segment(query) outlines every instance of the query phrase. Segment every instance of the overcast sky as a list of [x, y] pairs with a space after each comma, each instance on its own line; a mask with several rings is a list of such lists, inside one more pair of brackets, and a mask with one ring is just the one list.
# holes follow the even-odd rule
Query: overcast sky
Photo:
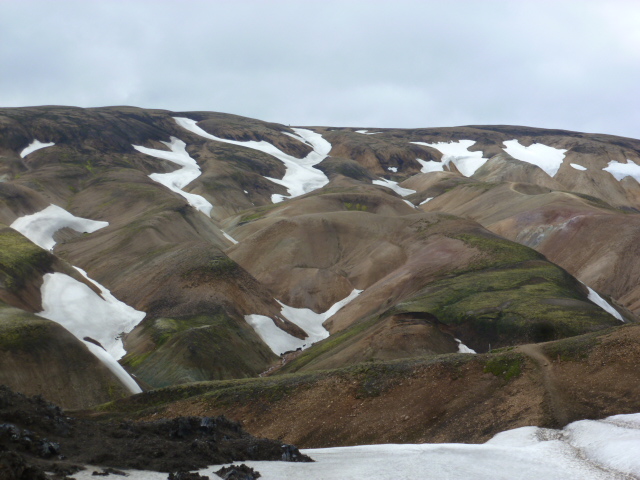
[[0, 0], [0, 107], [52, 104], [83, 106], [129, 105], [176, 110], [211, 110], [237, 114], [287, 124], [374, 127], [426, 127], [477, 124], [511, 124], [615, 134], [640, 138], [640, 0], [434, 1], [227, 0], [69, 1]]

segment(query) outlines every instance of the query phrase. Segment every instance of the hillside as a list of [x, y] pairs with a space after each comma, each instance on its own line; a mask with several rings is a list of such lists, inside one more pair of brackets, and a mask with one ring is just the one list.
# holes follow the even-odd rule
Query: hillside
[[101, 415], [129, 416], [224, 415], [244, 422], [252, 433], [315, 447], [387, 442], [483, 441], [501, 430], [529, 424], [556, 428], [575, 420], [639, 411], [636, 329], [640, 307], [637, 231], [640, 225], [640, 140], [604, 135], [514, 126], [476, 126], [410, 129], [293, 127], [216, 112], [175, 112], [128, 107], [82, 108], [50, 106], [0, 109], [0, 383], [24, 394], [40, 394], [63, 407], [84, 409], [108, 402]]

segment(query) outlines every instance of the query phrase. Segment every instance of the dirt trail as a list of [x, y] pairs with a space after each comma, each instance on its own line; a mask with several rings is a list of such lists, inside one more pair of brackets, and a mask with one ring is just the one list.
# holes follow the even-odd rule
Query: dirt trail
[[569, 417], [567, 411], [566, 403], [562, 395], [558, 390], [553, 372], [552, 362], [542, 351], [539, 345], [533, 344], [521, 346], [519, 350], [533, 360], [536, 364], [541, 374], [543, 384], [546, 394], [546, 398], [551, 416], [556, 423], [558, 427], [562, 427], [569, 423]]

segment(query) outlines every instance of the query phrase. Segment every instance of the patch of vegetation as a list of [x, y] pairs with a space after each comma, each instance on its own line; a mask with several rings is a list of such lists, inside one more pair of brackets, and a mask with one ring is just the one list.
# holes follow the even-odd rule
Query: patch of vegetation
[[366, 204], [347, 202], [343, 202], [344, 207], [348, 210], [351, 211], [366, 211], [368, 210], [368, 206]]
[[239, 224], [247, 223], [261, 218], [271, 211], [282, 205], [280, 204], [269, 204], [252, 209], [242, 215], [239, 221]]
[[599, 338], [604, 332], [601, 331], [565, 339], [544, 345], [544, 351], [547, 356], [553, 360], [570, 361], [581, 361], [587, 358], [592, 351], [600, 342]]
[[542, 260], [545, 256], [530, 248], [522, 245], [499, 237], [479, 234], [462, 233], [460, 234], [448, 235], [452, 238], [459, 240], [481, 252], [482, 256], [473, 263], [468, 270], [477, 270], [492, 267], [494, 268], [506, 265], [511, 265], [531, 260]]
[[487, 360], [484, 367], [484, 372], [493, 374], [495, 376], [502, 378], [506, 381], [510, 380], [521, 375], [524, 358], [520, 355], [501, 355], [503, 356], [494, 357]]
[[16, 291], [23, 287], [30, 276], [37, 272], [43, 272], [50, 268], [54, 257], [46, 251], [34, 244], [16, 231], [8, 227], [0, 226], [0, 279], [2, 279], [5, 288], [10, 291]]

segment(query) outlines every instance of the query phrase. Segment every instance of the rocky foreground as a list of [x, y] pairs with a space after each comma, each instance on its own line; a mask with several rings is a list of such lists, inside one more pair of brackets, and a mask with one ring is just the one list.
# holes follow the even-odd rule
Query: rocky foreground
[[271, 440], [256, 438], [244, 431], [239, 424], [223, 417], [187, 417], [146, 422], [101, 422], [67, 416], [63, 410], [39, 397], [27, 397], [0, 385], [0, 473], [2, 480], [45, 480], [47, 471], [56, 478], [65, 478], [88, 465], [107, 467], [102, 473], [122, 469], [139, 469], [172, 472], [194, 470], [210, 465], [246, 460], [277, 460], [310, 462], [311, 458], [300, 453], [296, 447]]

